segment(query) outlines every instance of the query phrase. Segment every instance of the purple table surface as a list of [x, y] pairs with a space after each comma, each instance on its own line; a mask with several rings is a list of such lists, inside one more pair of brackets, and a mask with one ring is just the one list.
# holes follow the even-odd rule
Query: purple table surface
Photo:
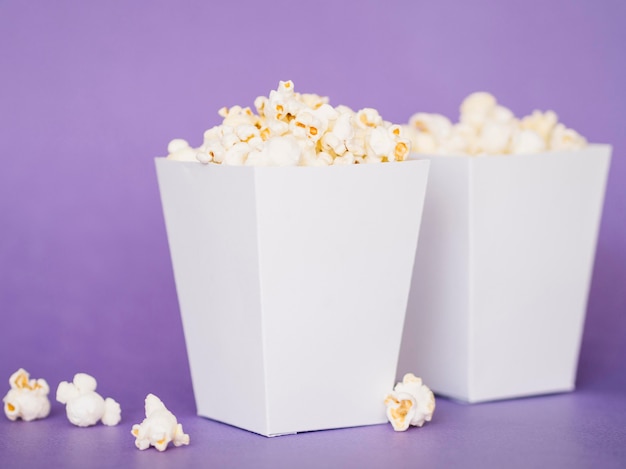
[[[5, 467], [148, 467], [152, 468], [167, 467], [274, 468], [291, 467], [312, 468], [357, 467], [364, 468], [395, 467], [509, 467], [623, 468], [626, 462], [626, 402], [623, 382], [615, 388], [609, 386], [596, 388], [583, 386], [573, 393], [490, 403], [469, 405], [438, 399], [434, 420], [421, 428], [413, 427], [405, 432], [394, 432], [389, 424], [313, 432], [269, 438], [196, 416], [179, 403], [178, 418], [191, 439], [190, 445], [178, 448], [171, 446], [162, 454], [153, 448], [143, 451], [136, 450], [129, 427], [143, 419], [142, 410], [136, 406], [124, 413], [122, 422], [116, 427], [97, 426], [86, 428], [74, 427], [66, 420], [62, 406], [55, 404], [49, 419], [32, 422], [0, 421], [0, 466]], [[180, 398], [189, 397], [185, 391]]]
[[[532, 0], [514, 3], [495, 0], [426, 2], [421, 0], [292, 2], [120, 1], [97, 2], [4, 0], [0, 2], [0, 284], [0, 380], [22, 367], [54, 388], [81, 370], [97, 376], [101, 393], [119, 400], [124, 415], [120, 427], [75, 428], [66, 421], [62, 406], [54, 401], [49, 419], [33, 422], [11, 422], [0, 416], [0, 467], [258, 467], [626, 467], [626, 157], [626, 62], [624, 58], [626, 3], [621, 0]], [[164, 154], [169, 140], [179, 136], [198, 146], [204, 130], [220, 122], [216, 110], [225, 105], [249, 105], [285, 79], [293, 79], [297, 91], [330, 95], [332, 104], [377, 108], [388, 121], [403, 123], [416, 111], [440, 112], [456, 120], [459, 102], [472, 91], [488, 90], [519, 116], [538, 108], [556, 110], [562, 121], [596, 143], [611, 143], [614, 147], [578, 371], [577, 392], [469, 406], [439, 398], [434, 420], [423, 428], [395, 434], [389, 425], [315, 432], [269, 439], [196, 416], [153, 159]], [[191, 436], [191, 446], [159, 452], [135, 450], [129, 428], [143, 419], [143, 399], [149, 391], [161, 397]]]

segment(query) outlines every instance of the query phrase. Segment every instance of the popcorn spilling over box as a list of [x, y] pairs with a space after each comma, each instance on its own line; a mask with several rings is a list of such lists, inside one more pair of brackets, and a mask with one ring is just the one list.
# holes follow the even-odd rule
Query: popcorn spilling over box
[[168, 157], [155, 159], [198, 414], [267, 436], [323, 429], [385, 423], [387, 419], [381, 400], [394, 382], [428, 172], [429, 161], [405, 161], [410, 144], [401, 127], [384, 121], [373, 108], [355, 112], [343, 106], [331, 107], [326, 98], [294, 92], [292, 82], [281, 82], [277, 90], [255, 100], [257, 113], [237, 106], [219, 111], [224, 123], [205, 132], [203, 144], [195, 149], [182, 139], [171, 142]]
[[445, 116], [417, 113], [404, 129], [413, 143], [413, 148], [432, 163], [397, 375], [416, 369], [436, 393], [469, 402], [477, 402], [573, 390], [611, 149], [608, 145], [589, 144], [577, 133], [559, 123], [555, 112], [536, 112], [520, 120], [487, 93], [475, 93], [462, 103], [460, 122], [453, 126]]

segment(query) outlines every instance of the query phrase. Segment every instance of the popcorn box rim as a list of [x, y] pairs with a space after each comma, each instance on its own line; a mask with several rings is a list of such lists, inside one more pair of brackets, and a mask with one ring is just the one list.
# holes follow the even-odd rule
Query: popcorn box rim
[[554, 157], [554, 156], [584, 152], [588, 150], [597, 150], [604, 149], [612, 153], [613, 149], [613, 145], [608, 143], [589, 143], [580, 149], [562, 150], [547, 150], [539, 152], [526, 154], [512, 153], [486, 154], [479, 154], [475, 155], [465, 154], [448, 154], [426, 153], [411, 153], [406, 161], [414, 161], [420, 159], [465, 159], [469, 160], [496, 159], [518, 159]]

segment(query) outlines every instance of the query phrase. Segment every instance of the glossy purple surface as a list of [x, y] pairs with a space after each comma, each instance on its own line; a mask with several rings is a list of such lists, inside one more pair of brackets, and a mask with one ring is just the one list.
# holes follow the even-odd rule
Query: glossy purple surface
[[[0, 380], [23, 367], [53, 387], [80, 370], [97, 376], [102, 395], [115, 397], [123, 407], [121, 426], [79, 429], [66, 422], [62, 406], [54, 402], [51, 416], [44, 421], [12, 423], [0, 415], [0, 467], [330, 467], [626, 467], [626, 165], [624, 155], [626, 140], [626, 63], [624, 59], [626, 4], [620, 1], [529, 1], [516, 4], [491, 0], [472, 2], [374, 1], [264, 2], [135, 2], [0, 1], [0, 280]], [[440, 112], [456, 119], [459, 101], [473, 90], [488, 90], [519, 115], [537, 108], [556, 110], [562, 121], [595, 142], [612, 143], [614, 149], [578, 373], [578, 390], [574, 393], [469, 406], [440, 399], [433, 422], [420, 429], [395, 434], [388, 425], [319, 432], [269, 439], [194, 416], [195, 408], [152, 157], [165, 154], [168, 140], [181, 136], [197, 146], [205, 129], [220, 122], [216, 110], [225, 105], [251, 105], [256, 95], [266, 95], [280, 80], [293, 79], [298, 91], [329, 95], [333, 104], [377, 108], [388, 121], [404, 122], [416, 111]], [[129, 427], [143, 418], [143, 400], [148, 391], [159, 395], [177, 415], [193, 441], [189, 447], [142, 451], [135, 450]]]

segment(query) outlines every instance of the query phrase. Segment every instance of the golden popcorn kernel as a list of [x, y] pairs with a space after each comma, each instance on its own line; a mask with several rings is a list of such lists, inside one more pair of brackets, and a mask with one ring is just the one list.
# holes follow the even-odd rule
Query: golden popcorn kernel
[[7, 403], [7, 410], [10, 412], [14, 412], [16, 408], [11, 403]]
[[284, 112], [284, 108], [281, 104], [277, 104], [275, 108], [277, 112], [281, 113]]
[[390, 413], [394, 420], [404, 420], [411, 409], [413, 404], [410, 400], [403, 400], [399, 401], [395, 399], [393, 400], [400, 404], [397, 408], [391, 409]]
[[391, 132], [395, 135], [398, 136], [400, 135], [400, 128], [393, 128], [395, 129]]
[[318, 132], [317, 128], [313, 127], [311, 127], [309, 132], [310, 132], [311, 135], [317, 135], [318, 133]]
[[371, 122], [369, 122], [365, 113], [362, 113], [360, 116], [360, 121], [365, 125], [369, 127], [375, 127], [375, 124]]
[[270, 135], [270, 129], [266, 127], [262, 131], [261, 129], [260, 136], [263, 141], [269, 140], [268, 139]]
[[423, 132], [428, 132], [428, 128], [426, 124], [423, 122], [418, 120], [414, 122], [414, 126], [419, 130]]
[[396, 161], [403, 161], [405, 158], [409, 150], [407, 144], [403, 142], [399, 142], [395, 147], [394, 152], [394, 154]]
[[304, 124], [300, 122], [296, 122], [296, 124], [295, 124], [297, 127], [304, 128], [306, 127], [305, 124]]
[[139, 432], [139, 429], [137, 428], [133, 428], [131, 432], [135, 437], [137, 437]]
[[381, 162], [383, 162], [384, 163], [389, 162], [388, 157], [386, 156], [382, 156], [381, 158]]
[[27, 375], [25, 373], [21, 373], [16, 377], [15, 381], [16, 387], [21, 389], [25, 389], [30, 388]]

